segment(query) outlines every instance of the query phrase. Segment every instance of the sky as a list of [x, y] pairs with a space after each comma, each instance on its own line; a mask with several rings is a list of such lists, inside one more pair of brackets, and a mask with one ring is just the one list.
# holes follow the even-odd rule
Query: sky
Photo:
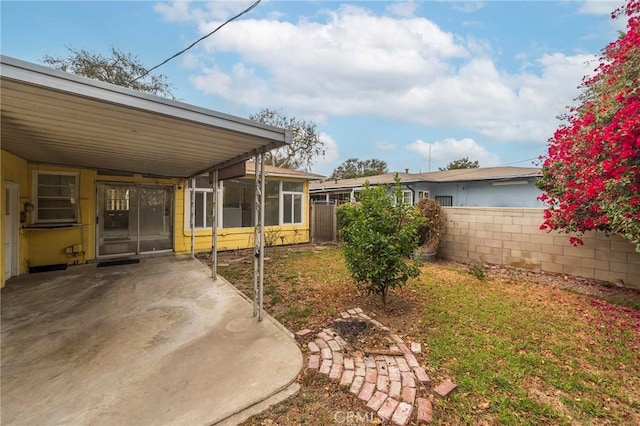
[[[501, 1], [287, 1], [263, 0], [256, 8], [157, 70], [172, 84], [175, 97], [184, 102], [245, 118], [267, 107], [281, 111], [284, 115], [315, 122], [326, 152], [315, 160], [311, 171], [327, 176], [347, 158], [386, 160], [390, 171], [428, 172], [463, 157], [479, 161], [481, 167], [504, 166], [534, 167], [539, 156], [546, 153], [547, 142], [579, 92], [578, 88], [583, 76], [593, 73], [600, 50], [617, 37], [625, 22], [611, 19], [611, 11], [623, 4], [623, 0]], [[40, 64], [45, 55], [67, 56], [67, 46], [108, 54], [112, 46], [135, 55], [148, 68], [161, 63], [254, 2], [241, 0], [229, 2], [87, 1], [1, 1], [1, 54]]]

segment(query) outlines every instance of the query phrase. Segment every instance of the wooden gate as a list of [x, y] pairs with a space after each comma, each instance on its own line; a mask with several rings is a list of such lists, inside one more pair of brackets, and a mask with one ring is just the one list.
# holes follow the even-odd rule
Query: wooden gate
[[314, 202], [311, 206], [311, 222], [312, 242], [316, 243], [327, 242], [337, 242], [337, 229], [336, 206], [334, 203], [320, 202]]

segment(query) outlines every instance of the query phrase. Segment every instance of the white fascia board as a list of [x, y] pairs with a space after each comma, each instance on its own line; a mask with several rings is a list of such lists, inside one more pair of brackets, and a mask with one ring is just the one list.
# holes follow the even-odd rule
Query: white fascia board
[[61, 71], [6, 56], [0, 54], [0, 77], [9, 79], [53, 90], [66, 92], [79, 96], [96, 99], [129, 108], [133, 108], [223, 129], [252, 135], [285, 144], [291, 143], [292, 136], [290, 131], [284, 129], [210, 110], [181, 102], [168, 99]]

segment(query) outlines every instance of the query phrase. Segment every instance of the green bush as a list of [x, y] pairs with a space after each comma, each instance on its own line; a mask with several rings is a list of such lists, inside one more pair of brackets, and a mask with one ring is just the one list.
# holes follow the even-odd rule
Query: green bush
[[486, 273], [484, 268], [482, 264], [480, 263], [476, 263], [469, 267], [468, 272], [470, 274], [477, 278], [479, 280], [484, 280], [486, 277]]
[[351, 203], [341, 204], [336, 210], [337, 226], [338, 234], [339, 241], [343, 239], [342, 235], [344, 229], [348, 227], [353, 221], [356, 214], [356, 208], [357, 204]]
[[425, 220], [403, 200], [398, 179], [396, 175], [396, 183], [390, 196], [388, 186], [369, 187], [368, 182], [360, 194], [359, 203], [342, 205], [337, 210], [339, 229], [348, 270], [360, 288], [364, 287], [368, 293], [380, 295], [385, 306], [388, 289], [403, 285], [409, 278], [418, 276], [419, 269], [410, 258], [418, 244], [418, 236], [417, 229]]

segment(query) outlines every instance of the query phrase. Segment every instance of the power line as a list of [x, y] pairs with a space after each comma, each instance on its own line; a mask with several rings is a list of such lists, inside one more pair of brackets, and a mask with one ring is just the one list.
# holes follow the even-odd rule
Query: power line
[[209, 33], [203, 36], [184, 49], [168, 58], [157, 65], [151, 68], [139, 76], [129, 82], [132, 83], [144, 77], [154, 70], [165, 64], [171, 60], [181, 55], [186, 52], [192, 48], [197, 44], [215, 33], [226, 25], [235, 20], [254, 9], [262, 0], [258, 0], [247, 8], [241, 12], [229, 19]]

